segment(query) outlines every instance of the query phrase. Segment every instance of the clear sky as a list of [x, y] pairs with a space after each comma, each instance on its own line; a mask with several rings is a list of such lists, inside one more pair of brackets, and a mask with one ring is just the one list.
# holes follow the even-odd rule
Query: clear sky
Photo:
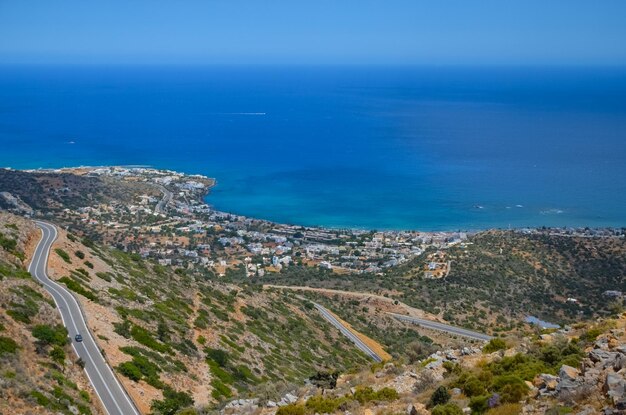
[[339, 64], [365, 63], [378, 64], [537, 64], [626, 65], [626, 0], [379, 0], [222, 0], [123, 0], [90, 1], [50, 0], [0, 0], [0, 63], [152, 63]]

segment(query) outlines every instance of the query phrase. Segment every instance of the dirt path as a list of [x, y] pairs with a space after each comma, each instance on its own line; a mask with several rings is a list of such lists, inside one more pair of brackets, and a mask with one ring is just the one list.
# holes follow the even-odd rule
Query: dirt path
[[314, 292], [326, 295], [337, 295], [349, 297], [365, 298], [376, 302], [376, 306], [386, 312], [394, 312], [400, 314], [405, 314], [410, 316], [442, 322], [440, 318], [435, 315], [431, 314], [419, 309], [414, 308], [404, 303], [394, 299], [380, 295], [371, 293], [339, 290], [320, 288], [316, 288], [304, 286], [289, 286], [267, 284], [263, 285], [263, 289], [283, 289], [297, 291], [303, 291]]

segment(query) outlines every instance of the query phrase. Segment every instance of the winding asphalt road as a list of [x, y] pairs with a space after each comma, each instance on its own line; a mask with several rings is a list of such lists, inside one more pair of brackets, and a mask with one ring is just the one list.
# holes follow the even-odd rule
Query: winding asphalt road
[[165, 209], [173, 197], [173, 193], [165, 188], [164, 186], [159, 185], [155, 184], [155, 185], [163, 194], [163, 198], [159, 201], [155, 207], [155, 213], [161, 214], [165, 214], [166, 213]]
[[[61, 315], [64, 324], [67, 329], [75, 351], [85, 364], [85, 372], [102, 403], [108, 415], [139, 415], [139, 413], [101, 354], [100, 350], [90, 332], [87, 328], [85, 320], [80, 307], [74, 296], [64, 287], [49, 279], [46, 272], [48, 258], [51, 247], [57, 236], [57, 230], [53, 225], [43, 222], [35, 221], [42, 232], [42, 238], [36, 248], [28, 270], [44, 287], [52, 296]], [[74, 341], [75, 335], [80, 333], [84, 339], [81, 343]]]
[[488, 341], [492, 339], [492, 336], [462, 328], [446, 324], [405, 315], [389, 312], [390, 315], [399, 320], [419, 325], [423, 327], [440, 331], [450, 334], [458, 335], [478, 340]]
[[355, 344], [357, 348], [364, 352], [367, 355], [377, 362], [381, 362], [383, 361], [382, 357], [377, 354], [369, 347], [357, 336], [348, 329], [338, 320], [325, 308], [317, 303], [312, 303], [315, 307], [326, 320], [328, 321], [341, 332], [341, 333]]

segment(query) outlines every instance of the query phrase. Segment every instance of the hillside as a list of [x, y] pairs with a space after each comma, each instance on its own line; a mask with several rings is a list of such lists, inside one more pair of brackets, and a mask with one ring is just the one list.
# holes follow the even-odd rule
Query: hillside
[[30, 276], [25, 268], [31, 250], [39, 237], [39, 233], [32, 223], [19, 217], [0, 212], [0, 414], [104, 414], [94, 393], [70, 346], [59, 315], [52, 299]]
[[[422, 415], [460, 415], [464, 413], [494, 415], [621, 414], [626, 407], [626, 314], [579, 325], [568, 329], [520, 339], [495, 339], [482, 348], [442, 349], [413, 364], [394, 363], [378, 364], [359, 372], [340, 375], [334, 385], [306, 386], [299, 389], [293, 403], [278, 409], [276, 415], [312, 415], [317, 413], [370, 415], [397, 414]], [[262, 409], [254, 403], [233, 402], [225, 413], [230, 414], [260, 414]]]
[[619, 307], [621, 302], [606, 296], [604, 291], [626, 291], [626, 240], [622, 237], [605, 237], [587, 238], [571, 236], [498, 231], [477, 233], [465, 243], [446, 249], [445, 256], [452, 263], [449, 275], [440, 279], [426, 279], [423, 270], [431, 250], [406, 263], [390, 269], [382, 276], [371, 274], [336, 276], [320, 273], [303, 273], [291, 272], [287, 275], [274, 275], [266, 277], [263, 283], [299, 285], [384, 294], [414, 307], [439, 316], [450, 322], [476, 329], [489, 329], [494, 332], [516, 330], [524, 327], [524, 317], [532, 315], [553, 323], [564, 323], [587, 320], [610, 313], [614, 307]]
[[[153, 411], [160, 413], [167, 407], [178, 403], [211, 406], [231, 397], [252, 395], [258, 390], [277, 399], [294, 384], [299, 384], [325, 367], [347, 370], [367, 362], [366, 358], [319, 316], [309, 303], [279, 292], [265, 292], [253, 286], [225, 284], [205, 277], [189, 274], [181, 268], [175, 270], [144, 260], [139, 256], [99, 246], [61, 231], [50, 259], [50, 277], [64, 284], [76, 293], [86, 312], [89, 324], [110, 362], [120, 375], [122, 381], [143, 412]], [[170, 398], [173, 392], [181, 394], [176, 399]]]

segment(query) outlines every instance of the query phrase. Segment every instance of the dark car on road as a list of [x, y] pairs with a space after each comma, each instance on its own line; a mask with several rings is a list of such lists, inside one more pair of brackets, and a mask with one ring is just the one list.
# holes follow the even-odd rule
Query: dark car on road
[[75, 337], [75, 341], [78, 342], [82, 342], [83, 340], [83, 338], [81, 334], [77, 334]]

